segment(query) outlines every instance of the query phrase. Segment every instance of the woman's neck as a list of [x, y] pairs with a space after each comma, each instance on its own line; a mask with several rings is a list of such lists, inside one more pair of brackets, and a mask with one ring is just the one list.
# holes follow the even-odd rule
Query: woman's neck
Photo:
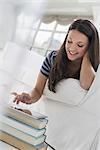
[[71, 65], [75, 65], [80, 66], [81, 62], [82, 62], [82, 58], [78, 58], [80, 59], [72, 60], [74, 61], [69, 60], [69, 64]]
[[81, 65], [82, 61], [82, 59], [76, 59], [78, 60], [71, 61], [70, 60], [68, 64], [68, 68], [71, 72], [75, 73], [80, 70]]

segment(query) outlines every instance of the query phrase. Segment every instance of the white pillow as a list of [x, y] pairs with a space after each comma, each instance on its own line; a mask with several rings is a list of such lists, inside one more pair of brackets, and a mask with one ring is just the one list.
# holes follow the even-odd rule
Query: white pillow
[[47, 84], [48, 84], [48, 81], [47, 83], [46, 85], [43, 93], [47, 98], [58, 101], [71, 105], [79, 105], [77, 104], [81, 103], [85, 96], [87, 92], [87, 90], [84, 90], [80, 85], [79, 80], [71, 78], [63, 80], [60, 82], [59, 82], [56, 88], [56, 93], [51, 92], [48, 88]]

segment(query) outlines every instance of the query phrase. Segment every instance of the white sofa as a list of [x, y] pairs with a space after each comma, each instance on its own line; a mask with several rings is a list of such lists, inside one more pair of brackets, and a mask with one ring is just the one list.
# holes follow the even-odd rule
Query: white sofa
[[[96, 77], [89, 91], [86, 91], [81, 88], [78, 81], [77, 80], [69, 79], [62, 82], [57, 86], [57, 91], [58, 91], [54, 97], [53, 93], [48, 91], [47, 86], [46, 87], [44, 91], [44, 94], [38, 102], [30, 105], [20, 104], [16, 107], [25, 107], [31, 109], [31, 111], [34, 110], [38, 111], [47, 115], [48, 115], [49, 121], [47, 127], [47, 133], [46, 131], [47, 137], [47, 142], [51, 145], [57, 150], [100, 150], [99, 140], [100, 116], [100, 99], [99, 101], [100, 93], [100, 65], [96, 76]], [[24, 91], [29, 92], [35, 84], [38, 73], [44, 57], [41, 56], [32, 51], [30, 53], [30, 51], [26, 49], [25, 52], [25, 58], [21, 63], [16, 66], [17, 62], [18, 61], [19, 63], [19, 57], [21, 48], [22, 50], [24, 49], [14, 43], [9, 42], [6, 46], [4, 50], [4, 53], [2, 62], [0, 66], [0, 78], [3, 80], [0, 80], [0, 90], [2, 89], [3, 96], [4, 94], [3, 92], [7, 91], [10, 106], [11, 105], [15, 105], [12, 101], [13, 97], [10, 94], [10, 92], [15, 91], [19, 92]], [[18, 60], [16, 59], [16, 63], [12, 64], [16, 57], [16, 54], [18, 54]], [[14, 55], [15, 56], [9, 55], [10, 51], [14, 53]], [[10, 57], [13, 57], [13, 61], [12, 62]], [[11, 69], [9, 65], [13, 65]], [[8, 99], [7, 98], [6, 96], [4, 100]], [[16, 72], [16, 68], [18, 69]], [[14, 68], [15, 72], [13, 70]], [[10, 60], [11, 62], [8, 61]]]
[[[58, 86], [58, 94], [53, 98], [51, 93], [47, 91], [47, 89], [46, 88], [47, 94], [44, 90], [45, 97], [43, 97], [45, 111], [49, 118], [49, 122], [47, 130], [47, 141], [52, 145], [58, 150], [62, 149], [63, 150], [99, 150], [100, 148], [100, 144], [99, 140], [100, 136], [100, 89], [100, 65], [99, 67], [96, 76], [96, 77], [91, 87], [87, 92], [83, 90], [81, 90], [78, 83], [75, 79], [75, 82], [71, 79], [66, 80]], [[63, 95], [61, 97], [61, 89], [63, 90], [62, 92]], [[78, 94], [79, 91], [82, 95]], [[64, 93], [65, 91], [66, 95], [63, 94]], [[58, 102], [57, 100], [58, 97]]]

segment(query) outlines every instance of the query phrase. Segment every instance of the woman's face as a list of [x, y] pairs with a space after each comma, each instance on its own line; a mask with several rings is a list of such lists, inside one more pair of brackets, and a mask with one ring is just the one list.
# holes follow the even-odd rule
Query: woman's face
[[74, 29], [75, 30], [70, 30], [66, 41], [65, 47], [67, 55], [69, 60], [73, 61], [77, 59], [82, 58], [86, 52], [88, 48], [89, 43], [88, 38], [87, 36], [80, 32]]

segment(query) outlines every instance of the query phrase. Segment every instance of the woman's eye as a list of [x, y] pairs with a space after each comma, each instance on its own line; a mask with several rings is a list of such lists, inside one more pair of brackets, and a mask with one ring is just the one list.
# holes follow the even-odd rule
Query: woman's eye
[[82, 45], [78, 45], [79, 48], [80, 46], [80, 48], [84, 46]]
[[66, 42], [71, 43], [73, 42], [68, 40], [68, 41]]

